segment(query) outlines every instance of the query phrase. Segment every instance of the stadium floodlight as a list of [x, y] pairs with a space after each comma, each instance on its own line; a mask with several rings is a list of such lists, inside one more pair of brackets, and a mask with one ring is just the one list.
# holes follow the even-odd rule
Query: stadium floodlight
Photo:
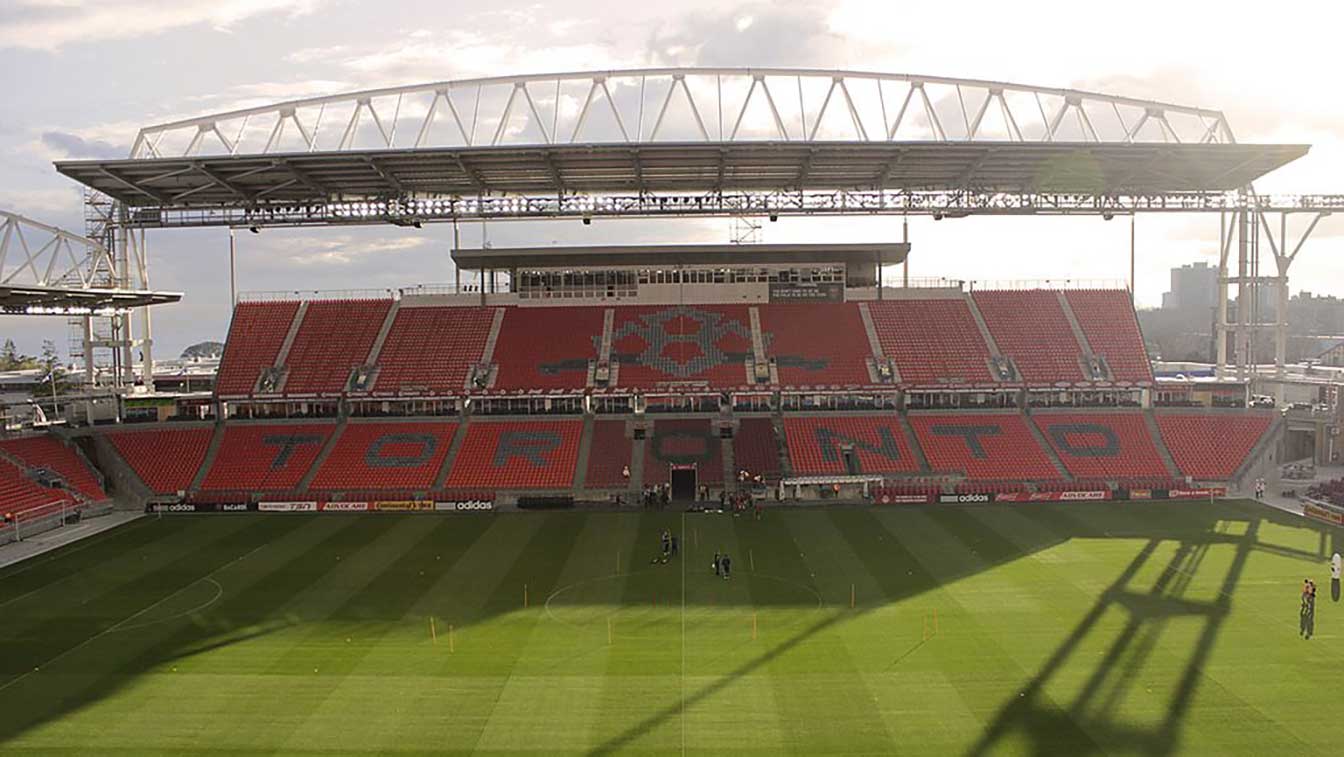
[[249, 231], [254, 234], [260, 234], [259, 229], [257, 226], [253, 225], [254, 226], [249, 226]]

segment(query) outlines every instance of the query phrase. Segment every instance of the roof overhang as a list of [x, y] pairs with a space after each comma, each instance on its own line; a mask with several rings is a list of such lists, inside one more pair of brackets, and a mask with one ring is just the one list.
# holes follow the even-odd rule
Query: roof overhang
[[182, 293], [139, 290], [120, 290], [7, 285], [0, 287], [0, 312], [8, 314], [57, 315], [79, 315], [128, 309], [138, 307], [174, 303], [181, 299]]
[[723, 244], [688, 245], [599, 246], [461, 249], [454, 250], [451, 255], [455, 265], [462, 270], [505, 270], [518, 269], [581, 268], [717, 265], [791, 265], [850, 264], [891, 265], [903, 262], [910, 249], [909, 243], [877, 243], [873, 244], [755, 244], [745, 245]]
[[263, 207], [271, 203], [317, 203], [366, 199], [633, 193], [711, 193], [736, 191], [893, 190], [1068, 192], [1098, 195], [1231, 191], [1306, 154], [1310, 146], [1221, 143], [914, 142], [735, 142], [562, 144], [530, 146], [432, 148], [57, 162], [57, 171], [132, 207], [165, 209]]

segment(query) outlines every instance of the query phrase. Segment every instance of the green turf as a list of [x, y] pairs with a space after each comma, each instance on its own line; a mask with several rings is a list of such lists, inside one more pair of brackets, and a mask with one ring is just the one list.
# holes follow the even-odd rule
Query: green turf
[[[1344, 533], [1249, 503], [1178, 503], [809, 510], [769, 513], [765, 521], [704, 514], [243, 515], [150, 517], [0, 572], [0, 753], [242, 754], [470, 752], [1121, 754], [1339, 754], [1344, 737], [1338, 696], [1344, 664], [1341, 605], [1330, 602], [1326, 557], [1344, 542]], [[1297, 637], [1297, 591], [1304, 576], [1316, 577], [1322, 592], [1315, 640]], [[663, 526], [683, 533], [683, 559], [650, 565]], [[709, 564], [716, 547], [734, 555], [733, 579], [715, 579]]]

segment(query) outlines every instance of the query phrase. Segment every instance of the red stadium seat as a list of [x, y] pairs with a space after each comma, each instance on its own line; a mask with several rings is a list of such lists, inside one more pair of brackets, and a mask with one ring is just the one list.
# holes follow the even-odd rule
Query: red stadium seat
[[78, 454], [59, 439], [49, 436], [39, 436], [4, 441], [0, 442], [0, 449], [32, 468], [45, 468], [52, 471], [65, 480], [66, 485], [92, 501], [105, 500], [107, 496], [98, 477]]
[[973, 480], [1015, 480], [1048, 481], [1061, 479], [1061, 475], [1020, 414], [910, 413], [910, 423], [934, 473], [962, 474]]
[[625, 387], [653, 387], [674, 382], [703, 383], [713, 387], [732, 387], [747, 384], [747, 362], [753, 357], [752, 337], [747, 307], [732, 305], [696, 305], [668, 307], [631, 306], [616, 308], [612, 345], [613, 360], [620, 361], [618, 385]]
[[1169, 472], [1157, 448], [1141, 413], [1051, 413], [1034, 414], [1035, 423], [1071, 474], [1078, 478], [1099, 480], [1170, 477]]
[[632, 460], [632, 442], [625, 432], [626, 423], [622, 420], [599, 420], [594, 423], [584, 487], [592, 489], [623, 488], [628, 487], [629, 482], [623, 473]]
[[472, 367], [480, 361], [493, 322], [495, 309], [484, 307], [407, 307], [403, 305], [398, 311], [377, 359], [380, 369], [372, 388], [374, 394], [420, 393], [425, 394], [449, 394], [463, 391]]
[[1162, 438], [1181, 472], [1197, 480], [1210, 481], [1225, 481], [1233, 477], [1273, 422], [1273, 416], [1265, 413], [1211, 413], [1203, 414], [1158, 412], [1156, 417]]
[[327, 439], [335, 428], [335, 424], [304, 424], [267, 423], [261, 424], [226, 425], [221, 446], [201, 486], [202, 490], [215, 490], [261, 492], [289, 492], [296, 488], [315, 461]]
[[221, 396], [251, 395], [263, 369], [273, 366], [299, 307], [298, 301], [280, 302], [242, 302], [235, 307], [216, 381], [216, 393]]
[[884, 354], [895, 362], [903, 383], [910, 386], [983, 383], [994, 380], [989, 368], [990, 352], [964, 298], [946, 299], [890, 300], [869, 303], [868, 308]]
[[1025, 382], [1043, 384], [1065, 381], [1076, 382], [1085, 380], [1081, 361], [1082, 353], [1076, 337], [1058, 300], [1058, 292], [1051, 290], [1027, 290], [1023, 291], [976, 291], [973, 297], [1001, 353], [1012, 358]]
[[171, 494], [188, 489], [203, 462], [213, 435], [213, 428], [163, 428], [109, 433], [108, 438], [121, 456], [146, 486], [156, 494]]
[[853, 303], [782, 303], [759, 306], [761, 327], [767, 355], [776, 359], [780, 385], [869, 385], [873, 383], [868, 372], [866, 360], [872, 353], [857, 305]]
[[894, 414], [866, 417], [842, 416], [785, 417], [784, 426], [791, 465], [795, 475], [849, 474], [843, 449], [850, 447], [857, 465], [857, 473], [917, 473], [920, 466]]
[[772, 421], [768, 418], [743, 418], [733, 438], [734, 461], [737, 469], [746, 471], [753, 476], [762, 475], [766, 480], [776, 481], [781, 477], [779, 449]]
[[470, 423], [464, 443], [455, 460], [445, 486], [450, 489], [564, 489], [572, 486], [583, 423], [577, 420], [549, 421], [521, 421], [477, 420]]
[[708, 419], [661, 419], [655, 421], [652, 431], [646, 438], [643, 478], [645, 484], [662, 484], [670, 482], [672, 465], [695, 465], [698, 484], [721, 485], [724, 480], [721, 440]]
[[17, 517], [25, 513], [48, 505], [73, 504], [74, 500], [69, 493], [61, 489], [49, 488], [41, 485], [29, 478], [23, 471], [6, 460], [0, 458], [0, 514], [11, 514]]
[[424, 491], [431, 488], [449, 450], [457, 426], [455, 422], [438, 422], [368, 423], [351, 421], [345, 426], [331, 453], [323, 462], [309, 487], [310, 491], [325, 492], [358, 490], [368, 492], [393, 491]]
[[499, 367], [494, 388], [505, 390], [541, 389], [583, 389], [586, 385], [589, 362], [598, 359], [603, 330], [604, 308], [597, 306], [578, 307], [512, 307], [507, 310], [494, 354], [494, 361]]
[[392, 300], [333, 300], [310, 302], [284, 363], [288, 371], [283, 387], [284, 394], [338, 394], [343, 392], [354, 368], [366, 364], [371, 349], [392, 304]]
[[1149, 360], [1129, 293], [1122, 290], [1067, 290], [1065, 295], [1084, 333], [1092, 352], [1105, 358], [1115, 382], [1152, 382], [1151, 364]]

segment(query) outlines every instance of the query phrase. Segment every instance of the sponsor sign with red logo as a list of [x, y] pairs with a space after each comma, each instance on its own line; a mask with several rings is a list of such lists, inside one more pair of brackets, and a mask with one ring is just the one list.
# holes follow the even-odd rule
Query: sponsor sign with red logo
[[914, 494], [884, 494], [879, 497], [879, 502], [883, 504], [924, 504], [929, 503], [931, 499], [930, 495]]
[[265, 512], [316, 512], [318, 509], [318, 503], [314, 501], [290, 501], [288, 502], [261, 502], [258, 506], [259, 510]]
[[1153, 490], [1149, 489], [1130, 489], [1128, 492], [1129, 499], [1134, 500], [1149, 500], [1153, 499]]
[[370, 507], [368, 502], [328, 502], [323, 504], [321, 509], [324, 511], [337, 512], [361, 512], [368, 511]]

